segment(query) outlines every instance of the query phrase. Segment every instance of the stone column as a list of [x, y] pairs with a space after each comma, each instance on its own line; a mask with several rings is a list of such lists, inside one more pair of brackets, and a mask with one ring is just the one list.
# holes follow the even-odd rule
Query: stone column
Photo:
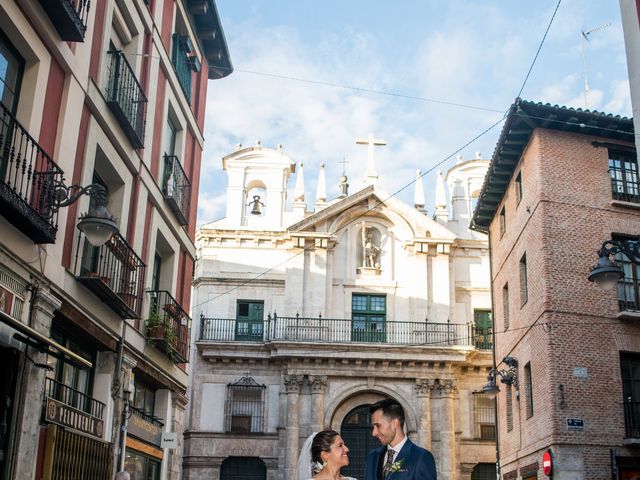
[[456, 446], [455, 421], [454, 401], [457, 391], [456, 381], [452, 379], [439, 379], [434, 382], [432, 392], [434, 398], [438, 398], [439, 408], [439, 414], [441, 417], [441, 428], [438, 434], [440, 438], [440, 458], [435, 460], [439, 463], [438, 475], [449, 480], [458, 480], [457, 466], [458, 462], [458, 454]]
[[324, 429], [324, 398], [327, 385], [327, 376], [317, 376], [309, 376], [309, 382], [311, 389], [311, 428], [312, 432], [318, 432]]
[[[44, 384], [45, 370], [34, 364], [46, 364], [46, 355], [31, 347], [25, 347], [32, 362], [23, 358], [23, 372], [21, 384], [22, 396], [15, 400], [22, 405], [17, 424], [17, 439], [15, 452], [19, 452], [17, 456], [15, 465], [14, 478], [31, 479], [35, 477], [35, 473], [39, 434], [40, 430], [40, 417], [44, 396]], [[49, 335], [54, 311], [60, 308], [61, 302], [47, 291], [39, 289], [33, 301], [31, 316], [31, 327], [48, 337]]]
[[299, 419], [300, 397], [300, 389], [303, 382], [303, 375], [284, 375], [284, 386], [287, 397], [286, 432], [286, 445], [285, 454], [284, 479], [294, 479], [299, 449]]
[[432, 438], [431, 425], [431, 390], [434, 384], [434, 380], [426, 379], [416, 379], [415, 391], [417, 396], [421, 414], [418, 426], [418, 442], [420, 446], [429, 450], [431, 449]]

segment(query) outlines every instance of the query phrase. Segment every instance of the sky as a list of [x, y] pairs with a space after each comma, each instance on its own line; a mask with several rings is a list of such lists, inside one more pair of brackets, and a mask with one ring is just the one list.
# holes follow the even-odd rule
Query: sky
[[[234, 71], [226, 79], [209, 80], [198, 214], [198, 226], [224, 217], [227, 181], [221, 158], [233, 152], [238, 144], [273, 148], [282, 143], [285, 154], [294, 162], [304, 164], [307, 209], [313, 209], [319, 165], [325, 164], [328, 199], [336, 198], [345, 159], [351, 194], [364, 187], [368, 147], [354, 143], [371, 133], [388, 144], [374, 149], [380, 188], [412, 206], [416, 169], [422, 171], [428, 212], [433, 215], [435, 183], [438, 170], [445, 172], [455, 164], [457, 155], [470, 160], [478, 153], [490, 160], [503, 124], [498, 122], [522, 89], [522, 99], [585, 109], [584, 51], [589, 89], [589, 108], [612, 114], [631, 116], [629, 85], [618, 0], [562, 0], [548, 34], [525, 84], [525, 80], [559, 0], [514, 1], [404, 0], [216, 0]], [[289, 179], [289, 198], [291, 202], [296, 178]], [[581, 42], [581, 32], [589, 32], [587, 41]]]

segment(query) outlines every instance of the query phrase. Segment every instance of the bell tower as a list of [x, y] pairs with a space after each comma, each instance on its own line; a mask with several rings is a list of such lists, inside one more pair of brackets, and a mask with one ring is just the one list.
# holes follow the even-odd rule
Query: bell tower
[[224, 223], [228, 228], [246, 228], [279, 229], [284, 227], [284, 212], [286, 204], [287, 186], [289, 176], [295, 171], [295, 164], [284, 154], [282, 144], [275, 149], [265, 148], [258, 141], [255, 146], [249, 147], [238, 146], [235, 152], [223, 157], [223, 167], [228, 176], [226, 215]]

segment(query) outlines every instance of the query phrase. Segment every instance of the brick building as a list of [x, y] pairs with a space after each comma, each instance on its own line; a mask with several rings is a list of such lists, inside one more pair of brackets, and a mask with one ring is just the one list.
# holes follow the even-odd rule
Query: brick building
[[587, 280], [603, 240], [636, 235], [640, 232], [640, 186], [632, 120], [602, 113], [529, 102], [517, 99], [511, 108], [494, 153], [473, 218], [473, 227], [490, 235], [496, 357], [499, 371], [508, 372], [509, 367], [500, 361], [508, 355], [517, 374], [517, 382], [512, 385], [498, 383], [498, 440], [502, 479], [544, 478], [542, 460], [544, 451], [551, 450], [554, 479], [631, 479], [640, 474], [640, 398], [637, 387], [640, 362], [640, 327], [637, 323], [640, 311], [637, 269], [625, 257], [618, 258], [627, 274], [616, 291], [604, 292]]
[[[133, 479], [178, 479], [188, 377], [184, 363], [188, 358], [190, 284], [195, 256], [194, 233], [203, 138], [204, 111], [208, 80], [227, 76], [232, 70], [214, 0], [1, 0], [0, 13], [0, 479], [110, 479], [123, 462]], [[100, 247], [91, 245], [79, 227], [88, 225], [100, 210], [106, 234]], [[160, 448], [164, 432], [176, 434], [178, 449]], [[126, 424], [127, 435], [119, 434]]]

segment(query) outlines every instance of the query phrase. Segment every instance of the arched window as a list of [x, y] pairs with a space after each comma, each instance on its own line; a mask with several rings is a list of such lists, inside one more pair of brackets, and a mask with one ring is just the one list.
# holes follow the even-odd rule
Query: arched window
[[471, 475], [471, 480], [495, 480], [496, 476], [496, 465], [492, 463], [478, 463], [474, 468]]
[[264, 463], [260, 458], [254, 457], [229, 457], [223, 461], [221, 468], [220, 477], [221, 480], [266, 480], [266, 467]]

